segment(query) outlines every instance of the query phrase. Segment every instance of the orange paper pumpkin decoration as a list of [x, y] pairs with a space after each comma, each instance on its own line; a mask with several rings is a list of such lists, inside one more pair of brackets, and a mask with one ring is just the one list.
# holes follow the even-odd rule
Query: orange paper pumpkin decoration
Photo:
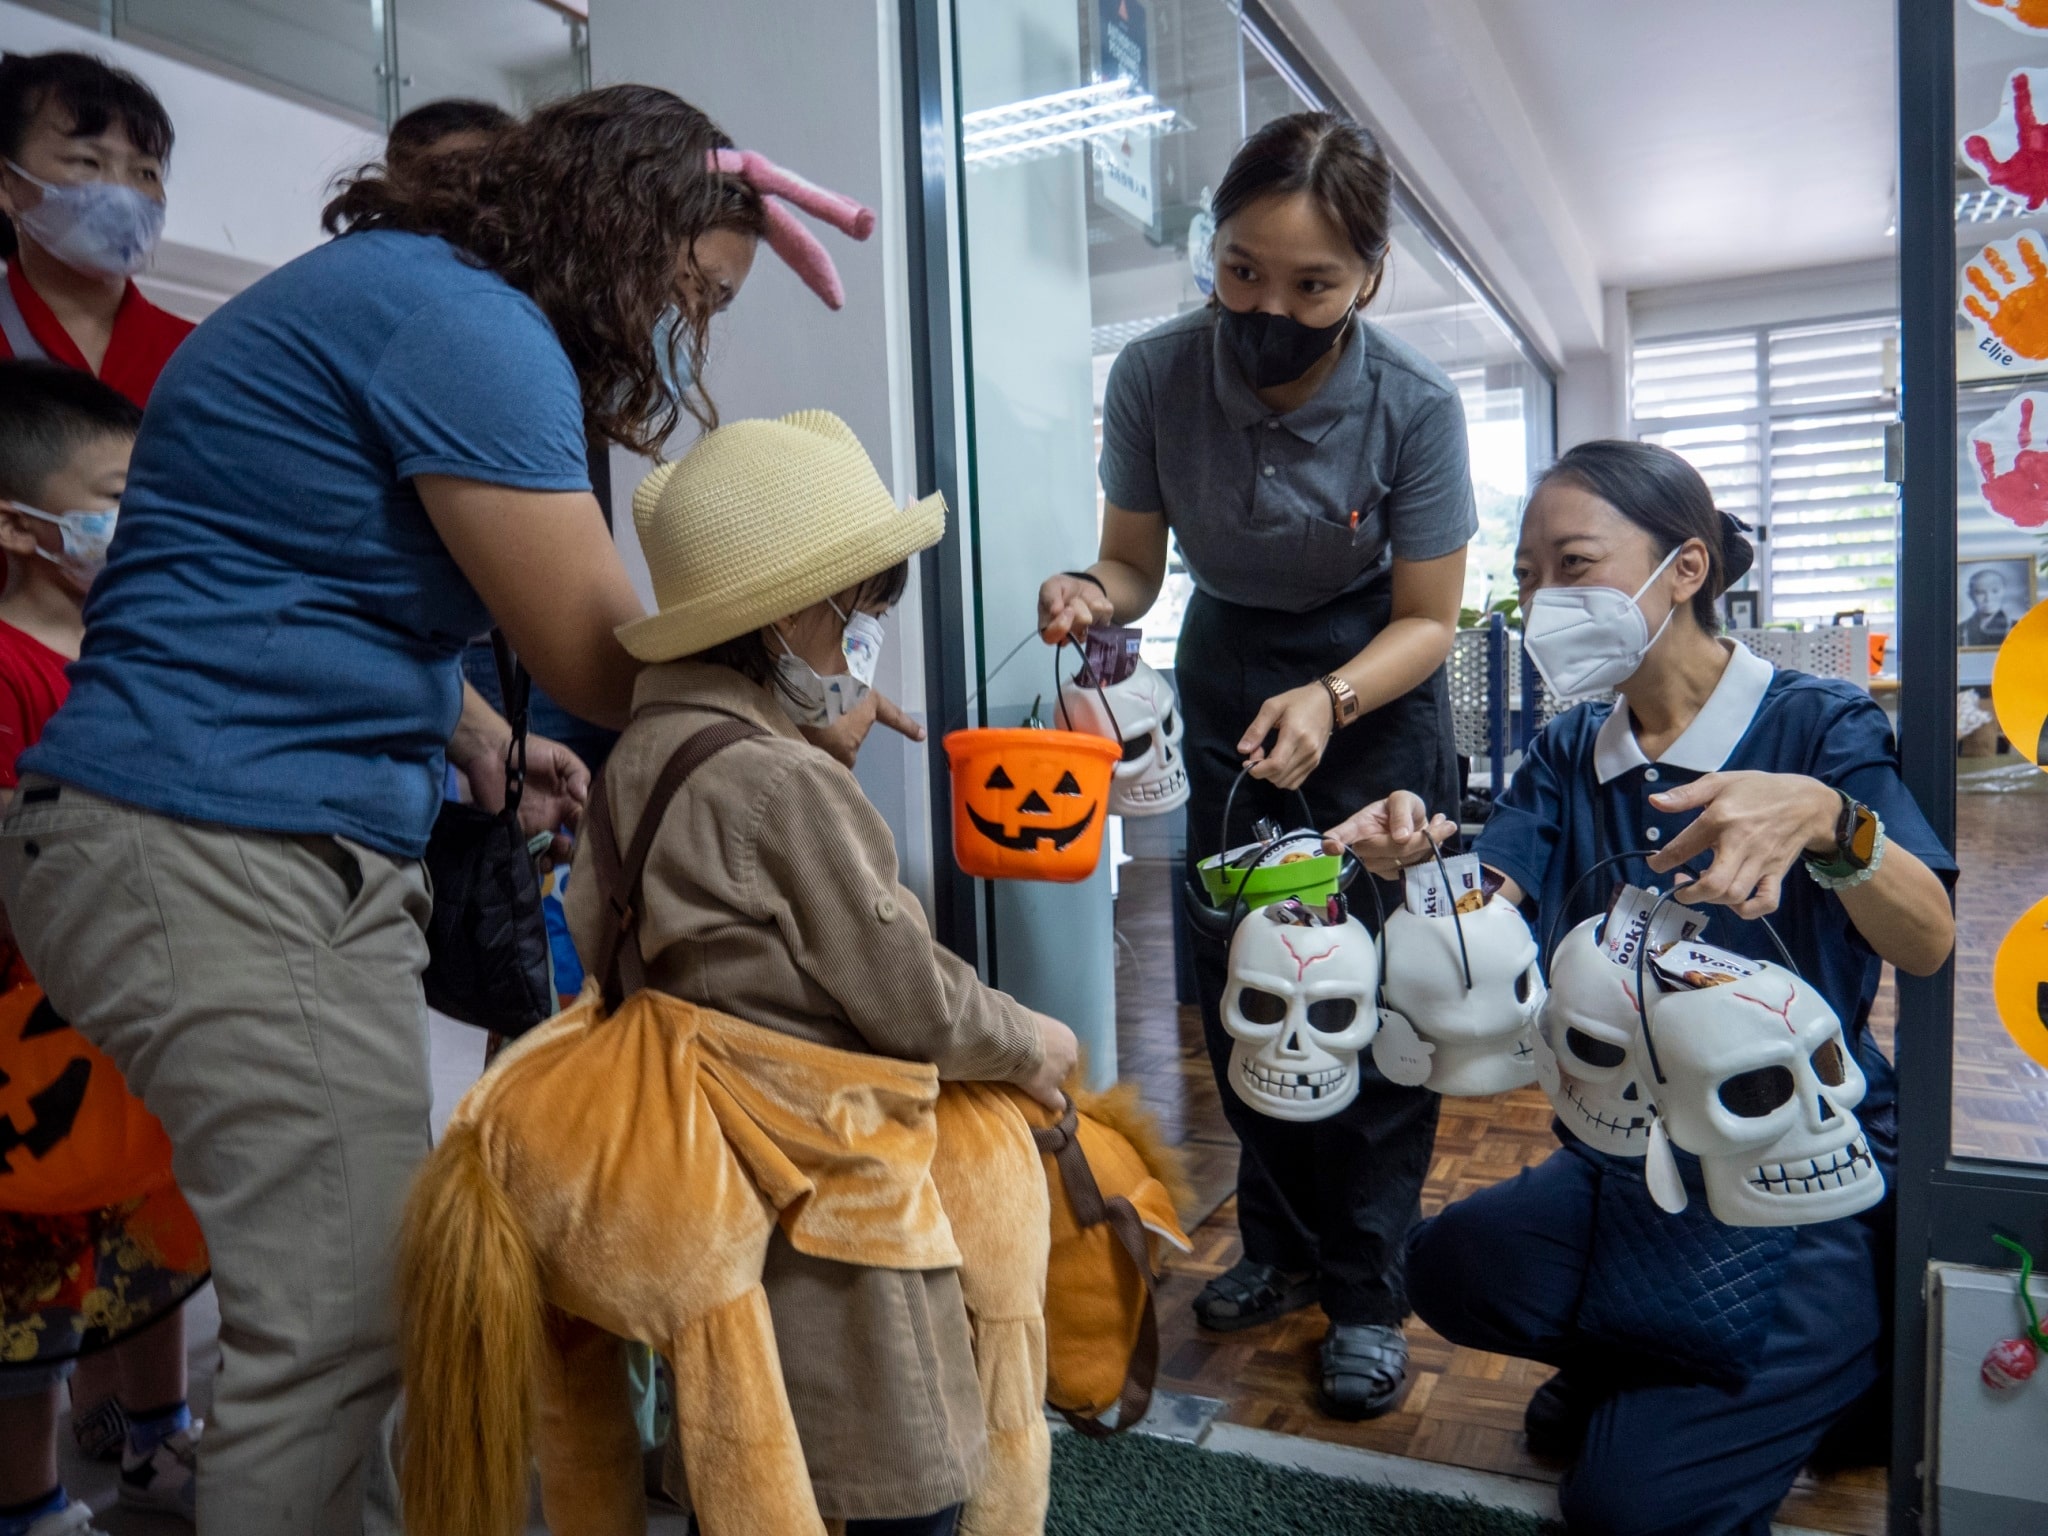
[[1090, 734], [1062, 730], [982, 728], [952, 732], [944, 740], [952, 771], [955, 857], [962, 870], [977, 877], [1076, 882], [1091, 876], [1099, 860], [1112, 770], [1121, 757], [1121, 743]]
[[118, 1205], [173, 1186], [170, 1143], [160, 1124], [128, 1090], [115, 1065], [60, 1018], [34, 983], [23, 983], [0, 995], [0, 1210], [54, 1216]]
[[2048, 1067], [2048, 898], [2032, 906], [2008, 931], [1994, 957], [1992, 984], [1995, 1003], [2001, 1020], [2014, 1042], [2035, 1062]]
[[2048, 771], [2048, 602], [2042, 602], [2011, 628], [2001, 645], [1994, 664], [1990, 699], [2001, 729], [2015, 751]]

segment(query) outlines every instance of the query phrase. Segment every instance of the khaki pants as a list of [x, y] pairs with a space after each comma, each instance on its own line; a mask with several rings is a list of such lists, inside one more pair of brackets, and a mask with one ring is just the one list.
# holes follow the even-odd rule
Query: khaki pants
[[199, 1464], [199, 1536], [375, 1536], [397, 1529], [386, 1420], [398, 1391], [393, 1284], [393, 1247], [409, 1179], [429, 1148], [430, 1094], [422, 974], [430, 898], [423, 868], [336, 838], [268, 835], [169, 819], [29, 777], [0, 833], [0, 892], [25, 956], [58, 1011], [111, 1057], [172, 1139], [175, 1172], [210, 1246], [221, 1315], [222, 1370]]

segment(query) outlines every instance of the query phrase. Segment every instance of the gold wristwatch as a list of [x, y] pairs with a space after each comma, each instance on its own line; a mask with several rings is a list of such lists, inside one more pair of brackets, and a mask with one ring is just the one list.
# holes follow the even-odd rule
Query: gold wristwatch
[[1333, 728], [1341, 728], [1355, 721], [1362, 712], [1361, 702], [1355, 690], [1347, 680], [1334, 673], [1322, 676], [1319, 681], [1330, 697], [1333, 716]]

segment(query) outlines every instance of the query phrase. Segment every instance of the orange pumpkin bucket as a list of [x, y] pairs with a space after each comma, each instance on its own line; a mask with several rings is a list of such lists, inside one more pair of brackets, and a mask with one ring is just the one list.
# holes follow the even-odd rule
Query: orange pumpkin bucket
[[943, 738], [952, 773], [954, 853], [960, 869], [979, 878], [1077, 882], [1090, 877], [1099, 862], [1112, 770], [1121, 757], [1121, 743], [1095, 735], [1065, 730], [1028, 728], [973, 728], [951, 732]]

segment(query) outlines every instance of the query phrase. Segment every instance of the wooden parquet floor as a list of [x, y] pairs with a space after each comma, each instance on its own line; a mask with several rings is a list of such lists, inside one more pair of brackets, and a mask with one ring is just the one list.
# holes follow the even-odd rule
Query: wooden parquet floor
[[[1202, 1217], [1192, 1254], [1168, 1259], [1161, 1297], [1162, 1387], [1223, 1400], [1228, 1422], [1440, 1463], [1554, 1483], [1564, 1468], [1529, 1455], [1520, 1424], [1529, 1395], [1551, 1374], [1546, 1366], [1451, 1346], [1416, 1320], [1409, 1322], [1410, 1386], [1398, 1411], [1361, 1425], [1326, 1418], [1316, 1407], [1312, 1372], [1326, 1320], [1312, 1308], [1258, 1329], [1227, 1335], [1207, 1333], [1194, 1325], [1190, 1303], [1203, 1284], [1241, 1256], [1233, 1197], [1237, 1146], [1224, 1118], [1195, 1010], [1174, 1006], [1169, 898], [1176, 897], [1170, 865], [1141, 859], [1124, 867], [1117, 926], [1125, 943], [1119, 990], [1119, 1066], [1188, 1158]], [[1533, 1088], [1494, 1099], [1446, 1100], [1424, 1197], [1425, 1213], [1545, 1159], [1555, 1147], [1547, 1101]], [[1778, 1513], [1780, 1521], [1846, 1536], [1883, 1536], [1885, 1487], [1882, 1469], [1865, 1469], [1820, 1480], [1804, 1477]]]

